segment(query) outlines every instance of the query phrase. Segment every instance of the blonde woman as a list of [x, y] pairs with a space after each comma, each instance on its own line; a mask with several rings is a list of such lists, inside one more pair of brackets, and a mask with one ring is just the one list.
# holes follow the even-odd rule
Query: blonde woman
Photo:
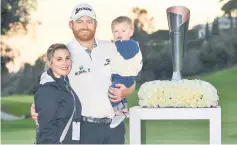
[[47, 54], [47, 64], [49, 69], [41, 75], [40, 81], [34, 95], [35, 107], [36, 111], [38, 114], [38, 123], [36, 137], [36, 144], [57, 144], [62, 143], [68, 144], [79, 143], [80, 137], [80, 129], [77, 128], [80, 127], [81, 113], [81, 104], [76, 94], [71, 87], [67, 76], [70, 72], [72, 63], [71, 59], [70, 54], [67, 48], [64, 44], [54, 44], [49, 47]]

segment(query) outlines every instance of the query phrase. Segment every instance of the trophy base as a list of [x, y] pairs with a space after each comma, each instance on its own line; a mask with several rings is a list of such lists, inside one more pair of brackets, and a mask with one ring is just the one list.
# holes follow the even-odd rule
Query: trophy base
[[178, 72], [173, 72], [172, 79], [173, 80], [181, 80], [181, 74]]

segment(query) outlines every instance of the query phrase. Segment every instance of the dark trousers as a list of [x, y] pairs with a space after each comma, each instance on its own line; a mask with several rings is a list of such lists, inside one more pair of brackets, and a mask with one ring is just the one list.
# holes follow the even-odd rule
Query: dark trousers
[[81, 131], [80, 144], [124, 144], [125, 142], [125, 127], [124, 123], [122, 123], [118, 126], [115, 128], [111, 128], [110, 129], [109, 124], [102, 124], [85, 122], [81, 122]]

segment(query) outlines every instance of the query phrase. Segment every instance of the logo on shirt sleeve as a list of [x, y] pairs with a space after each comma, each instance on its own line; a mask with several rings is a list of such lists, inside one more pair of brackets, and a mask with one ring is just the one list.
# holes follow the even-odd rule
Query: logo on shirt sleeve
[[105, 66], [110, 64], [110, 59], [106, 59], [106, 61], [104, 65]]
[[75, 72], [75, 75], [79, 75], [83, 73], [87, 73], [90, 72], [90, 68], [86, 69], [81, 65], [80, 67], [79, 65], [79, 71]]

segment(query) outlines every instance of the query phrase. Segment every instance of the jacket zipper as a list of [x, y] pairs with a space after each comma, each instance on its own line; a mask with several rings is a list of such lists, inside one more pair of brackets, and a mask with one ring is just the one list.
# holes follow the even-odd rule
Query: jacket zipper
[[[78, 118], [77, 118], [77, 113], [76, 113], [76, 100], [75, 99], [74, 93], [72, 92], [72, 89], [71, 90], [69, 89], [69, 85], [68, 84], [66, 84], [66, 87], [68, 91], [70, 92], [70, 94], [73, 96], [74, 103], [73, 103], [74, 104], [75, 113], [74, 113], [76, 120], [78, 120]], [[66, 82], [67, 83], [67, 82]]]

